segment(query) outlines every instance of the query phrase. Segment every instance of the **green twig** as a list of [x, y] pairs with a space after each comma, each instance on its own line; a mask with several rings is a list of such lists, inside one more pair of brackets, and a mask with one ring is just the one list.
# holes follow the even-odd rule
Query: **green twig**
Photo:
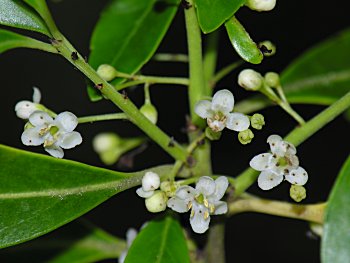
[[126, 120], [128, 119], [126, 114], [124, 113], [115, 113], [111, 114], [107, 114], [90, 116], [80, 117], [78, 118], [78, 122], [81, 123], [90, 123], [98, 121], [115, 120]]
[[158, 53], [153, 56], [153, 60], [161, 62], [177, 62], [188, 63], [189, 60], [187, 55], [185, 54], [176, 54], [162, 53]]
[[217, 83], [222, 79], [232, 72], [234, 70], [243, 64], [245, 62], [242, 60], [238, 61], [237, 61], [223, 68], [216, 73], [213, 77], [210, 82], [211, 82], [213, 86]]

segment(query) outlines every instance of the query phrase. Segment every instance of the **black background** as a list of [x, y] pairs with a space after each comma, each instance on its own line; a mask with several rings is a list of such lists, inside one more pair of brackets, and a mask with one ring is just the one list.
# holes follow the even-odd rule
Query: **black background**
[[[26, 148], [19, 142], [24, 122], [15, 116], [14, 105], [21, 99], [31, 99], [33, 85], [41, 89], [44, 104], [57, 112], [68, 110], [80, 116], [111, 112], [115, 111], [115, 107], [108, 101], [94, 103], [90, 102], [85, 91], [85, 81], [83, 76], [60, 57], [31, 50], [15, 50], [0, 56], [1, 85], [1, 111], [2, 123], [0, 131], [0, 143], [24, 149], [43, 152], [42, 147]], [[264, 60], [261, 65], [253, 67], [263, 73], [271, 70], [280, 72], [295, 58], [314, 44], [349, 26], [349, 16], [345, 0], [330, 1], [278, 1], [276, 8], [271, 13], [257, 13], [242, 7], [237, 16], [256, 42], [268, 39], [276, 44], [278, 50], [276, 56]], [[259, 260], [263, 262], [319, 262], [319, 240], [308, 237], [308, 223], [258, 214], [244, 214], [228, 219], [226, 235], [227, 262], [255, 262]], [[337, 173], [348, 154], [349, 144], [349, 123], [340, 117], [297, 148], [301, 164], [309, 172], [309, 180], [307, 184], [308, 196], [304, 203], [312, 203], [326, 200]], [[266, 139], [269, 134], [276, 133], [283, 136], [297, 125], [288, 115], [278, 108], [263, 110], [267, 125], [261, 132], [256, 132], [253, 143], [245, 147], [238, 143], [235, 132], [224, 132], [222, 140], [213, 143], [213, 168], [216, 173], [234, 176], [246, 168], [251, 158], [267, 149]], [[82, 54], [88, 55], [90, 35], [102, 9], [108, 1], [69, 0], [49, 4], [60, 29]], [[138, 228], [146, 221], [154, 217], [145, 210], [143, 202], [132, 190], [114, 197], [84, 216], [107, 231], [122, 237], [130, 226]], [[159, 112], [159, 126], [181, 142], [185, 142], [186, 136], [181, 131], [185, 124], [185, 115], [188, 111], [187, 106], [186, 90], [182, 87], [161, 85], [152, 87], [152, 98]], [[139, 130], [128, 123], [117, 121], [80, 125], [77, 130], [83, 135], [84, 141], [82, 145], [73, 150], [65, 151], [65, 158], [103, 167], [91, 146], [92, 137], [100, 132], [114, 131], [123, 136], [132, 136], [142, 134]], [[186, 53], [186, 41], [182, 10], [180, 10], [159, 49], [162, 52]], [[171, 159], [157, 146], [152, 144], [146, 151], [135, 159], [135, 170], [165, 163], [170, 163]], [[187, 76], [187, 65], [150, 62], [143, 70], [144, 74]], [[218, 69], [238, 59], [224, 31], [221, 31]], [[271, 191], [263, 192], [255, 185], [251, 187], [250, 192], [268, 198], [290, 201], [288, 183], [284, 183]], [[219, 84], [218, 88], [228, 88], [235, 94], [236, 102], [252, 94], [240, 89], [236, 83], [238, 70]], [[323, 109], [322, 106], [295, 106], [307, 120]], [[142, 105], [142, 89], [136, 89], [128, 92], [129, 97], [138, 105]], [[188, 226], [188, 213], [182, 220]], [[200, 242], [205, 241], [205, 236], [200, 236]], [[111, 169], [119, 169], [115, 164]], [[242, 68], [252, 67], [245, 64]]]

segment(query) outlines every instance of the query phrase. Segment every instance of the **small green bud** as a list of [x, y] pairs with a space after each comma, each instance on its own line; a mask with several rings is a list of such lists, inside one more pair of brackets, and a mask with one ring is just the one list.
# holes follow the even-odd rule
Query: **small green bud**
[[148, 211], [154, 213], [160, 212], [165, 210], [167, 206], [167, 203], [168, 199], [166, 195], [163, 191], [157, 190], [159, 191], [155, 191], [153, 195], [150, 197], [145, 199], [145, 204]]
[[221, 133], [222, 135], [221, 131], [217, 132], [213, 131], [210, 127], [207, 127], [205, 130], [205, 134], [208, 139], [212, 141], [219, 140], [221, 137]]
[[299, 202], [306, 198], [306, 190], [303, 186], [297, 185], [291, 185], [290, 192], [290, 196], [294, 201]]
[[97, 70], [97, 74], [102, 78], [107, 81], [111, 81], [112, 80], [116, 77], [117, 73], [116, 69], [112, 66], [107, 64], [103, 64], [99, 66]]
[[249, 129], [242, 131], [238, 133], [238, 138], [241, 144], [245, 145], [251, 142], [254, 137], [254, 136], [253, 132]]
[[265, 83], [270, 87], [279, 87], [280, 85], [280, 78], [278, 73], [273, 72], [269, 72], [265, 74]]
[[177, 184], [179, 183], [167, 181], [163, 181], [160, 186], [160, 188], [167, 196], [168, 197], [172, 197], [174, 196], [179, 185]]
[[276, 47], [271, 41], [265, 40], [267, 41], [263, 41], [258, 44], [259, 47], [262, 51], [265, 57], [273, 56], [276, 52]]
[[251, 125], [254, 129], [261, 130], [264, 125], [265, 125], [264, 116], [261, 114], [256, 113], [256, 114], [253, 115], [250, 120], [251, 121]]
[[158, 113], [155, 107], [150, 103], [146, 103], [140, 108], [140, 112], [148, 119], [154, 124], [158, 123], [157, 122], [158, 117]]
[[251, 69], [246, 69], [242, 71], [241, 71], [238, 77], [238, 84], [245, 89], [251, 91], [256, 91], [260, 89], [263, 85], [263, 78], [261, 74]]

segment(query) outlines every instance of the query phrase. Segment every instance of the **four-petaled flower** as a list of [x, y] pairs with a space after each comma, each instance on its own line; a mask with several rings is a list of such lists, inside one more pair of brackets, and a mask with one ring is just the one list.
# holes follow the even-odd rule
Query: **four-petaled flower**
[[15, 106], [16, 115], [20, 118], [23, 119], [28, 119], [31, 114], [35, 111], [40, 110], [40, 106], [41, 94], [39, 89], [35, 87], [33, 87], [33, 102], [25, 100], [18, 102]]
[[220, 200], [224, 195], [228, 186], [228, 181], [226, 177], [222, 176], [217, 178], [215, 181], [211, 178], [206, 176], [200, 178], [195, 187], [187, 186], [182, 186], [177, 189], [175, 196], [168, 200], [167, 206], [177, 212], [182, 213], [189, 211], [191, 208], [190, 223], [193, 231], [197, 233], [204, 233], [209, 227], [210, 219], [210, 215], [214, 215], [225, 214], [228, 210], [226, 202]]
[[76, 127], [78, 123], [78, 119], [73, 113], [69, 112], [65, 112], [61, 113], [54, 119], [45, 112], [41, 111], [36, 111], [29, 116], [29, 122], [26, 129], [22, 134], [21, 139], [23, 144], [30, 146], [38, 146], [43, 144], [44, 148], [48, 153], [57, 158], [63, 158], [64, 154], [62, 149], [70, 149], [78, 145], [82, 142], [82, 138], [79, 132], [73, 131]]
[[267, 141], [270, 145], [271, 151], [273, 153], [263, 153], [256, 156], [250, 161], [250, 166], [254, 169], [261, 172], [258, 179], [258, 184], [261, 189], [265, 190], [269, 190], [276, 186], [282, 182], [284, 177], [288, 182], [294, 185], [303, 185], [307, 182], [308, 178], [308, 174], [303, 168], [299, 166], [299, 161], [296, 155], [296, 148], [290, 143], [282, 140], [280, 136], [276, 135], [272, 135], [268, 137]]
[[234, 96], [229, 90], [225, 89], [219, 91], [214, 94], [212, 101], [206, 100], [200, 100], [195, 106], [195, 112], [202, 118], [207, 120], [208, 125], [213, 131], [217, 132], [222, 131], [225, 127], [232, 130], [237, 131], [243, 131], [249, 128], [250, 122], [248, 117], [241, 113], [231, 113], [234, 107]]

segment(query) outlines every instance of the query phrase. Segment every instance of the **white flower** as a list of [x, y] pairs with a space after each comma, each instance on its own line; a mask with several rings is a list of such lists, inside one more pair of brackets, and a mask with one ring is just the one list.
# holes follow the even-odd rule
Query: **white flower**
[[130, 248], [138, 233], [136, 229], [132, 228], [131, 228], [127, 230], [126, 235], [127, 248], [121, 253], [118, 259], [118, 263], [124, 263], [126, 257], [129, 249]]
[[282, 182], [284, 178], [289, 182], [294, 185], [303, 185], [307, 182], [308, 178], [308, 174], [303, 168], [299, 166], [299, 161], [296, 155], [296, 148], [290, 143], [282, 140], [280, 136], [276, 135], [272, 135], [268, 137], [267, 141], [270, 145], [271, 151], [273, 153], [266, 153], [260, 154], [254, 157], [250, 162], [250, 166], [254, 169], [261, 172], [258, 179], [258, 184], [261, 189], [265, 190], [269, 190], [276, 186]]
[[136, 191], [136, 192], [140, 197], [147, 198], [151, 197], [154, 193], [155, 190], [159, 188], [160, 184], [160, 179], [159, 175], [155, 173], [150, 171], [151, 172], [146, 172], [142, 179], [142, 187], [138, 188]]
[[206, 176], [200, 178], [196, 185], [196, 189], [190, 186], [182, 186], [177, 189], [175, 196], [170, 199], [169, 200], [167, 205], [173, 210], [177, 212], [182, 213], [189, 211], [191, 209], [190, 223], [194, 232], [199, 233], [204, 233], [209, 227], [210, 219], [210, 215], [215, 215], [224, 214], [228, 211], [227, 203], [220, 200], [224, 195], [228, 186], [228, 181], [226, 177], [222, 176], [217, 178], [215, 181], [211, 178]]
[[82, 138], [79, 132], [73, 131], [76, 127], [78, 123], [78, 119], [73, 113], [69, 112], [65, 112], [61, 113], [54, 119], [45, 112], [41, 111], [36, 111], [29, 116], [29, 120], [30, 128], [25, 129], [21, 137], [22, 143], [28, 146], [38, 146], [42, 144], [44, 145], [44, 148], [48, 153], [57, 158], [63, 158], [64, 154], [63, 149], [70, 149], [78, 145], [82, 142]]
[[246, 5], [251, 9], [257, 11], [268, 11], [272, 10], [275, 6], [276, 4], [276, 0], [247, 0]]
[[248, 129], [250, 122], [248, 117], [243, 114], [239, 113], [230, 113], [233, 109], [234, 105], [234, 96], [229, 90], [225, 89], [219, 91], [214, 94], [212, 101], [204, 100], [199, 101], [195, 106], [195, 112], [202, 118], [207, 120], [208, 125], [213, 131], [217, 132], [221, 131], [226, 127], [229, 129], [236, 131], [242, 131]]
[[39, 105], [41, 98], [41, 94], [39, 89], [35, 87], [33, 87], [33, 102], [25, 100], [18, 102], [15, 106], [16, 115], [20, 118], [23, 119], [28, 119], [29, 117], [33, 112], [41, 109], [40, 104]]

